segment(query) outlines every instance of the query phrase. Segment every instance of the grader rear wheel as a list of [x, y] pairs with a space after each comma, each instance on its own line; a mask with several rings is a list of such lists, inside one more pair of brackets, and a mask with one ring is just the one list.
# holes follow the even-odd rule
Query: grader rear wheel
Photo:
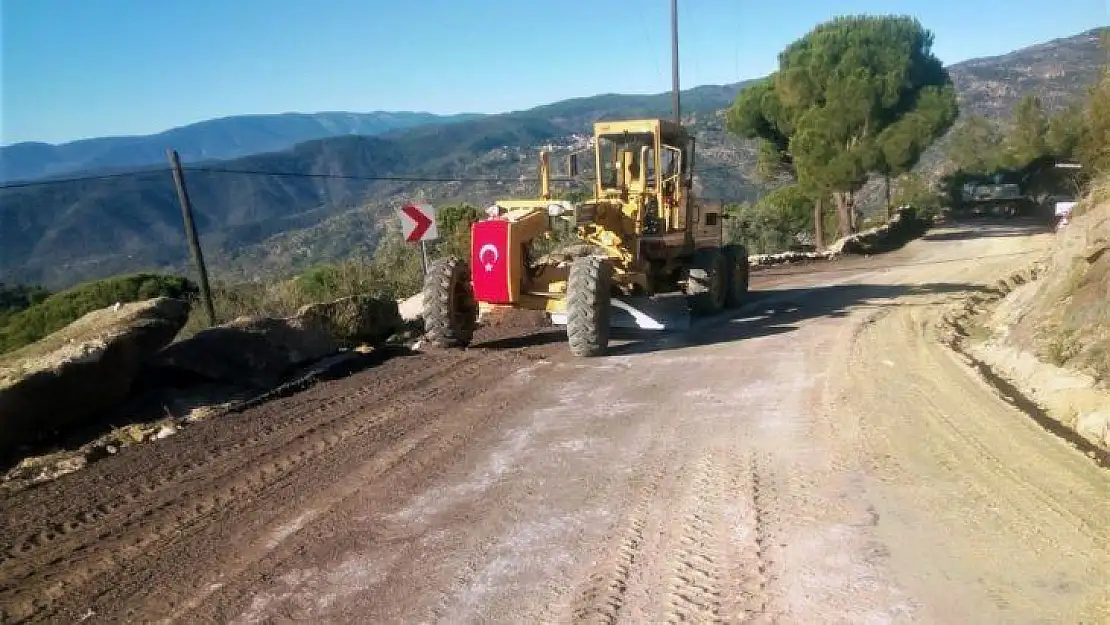
[[428, 269], [423, 286], [423, 316], [425, 327], [425, 339], [435, 347], [456, 347], [469, 345], [477, 326], [478, 307], [472, 288], [469, 269], [466, 263], [456, 257], [449, 257], [432, 262]]
[[743, 304], [747, 299], [749, 287], [750, 267], [746, 248], [741, 245], [728, 245], [724, 249], [729, 274], [728, 289], [725, 300], [726, 307], [734, 308]]
[[725, 255], [719, 249], [707, 249], [698, 251], [695, 255], [692, 266], [689, 270], [686, 291], [692, 311], [696, 314], [707, 315], [721, 311], [724, 307], [728, 288], [729, 273]]
[[577, 257], [571, 264], [568, 278], [566, 307], [567, 315], [567, 333], [571, 352], [576, 356], [591, 357], [604, 354], [608, 346], [610, 330], [610, 321], [612, 266], [606, 259], [595, 256]]

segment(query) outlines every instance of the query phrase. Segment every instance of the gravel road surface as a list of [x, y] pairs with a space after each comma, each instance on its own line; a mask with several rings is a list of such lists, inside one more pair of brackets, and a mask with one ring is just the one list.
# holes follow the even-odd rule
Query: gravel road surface
[[3, 622], [352, 623], [1110, 623], [1110, 473], [1045, 431], [983, 382], [929, 333], [942, 302], [994, 283], [1050, 241], [1027, 223], [952, 225], [885, 256], [762, 272], [752, 281], [761, 298], [739, 315], [707, 321], [688, 333], [625, 337], [604, 359], [570, 358], [561, 332], [525, 323], [485, 329], [474, 348], [392, 357], [348, 377], [224, 418], [207, 421], [0, 501], [0, 610]]

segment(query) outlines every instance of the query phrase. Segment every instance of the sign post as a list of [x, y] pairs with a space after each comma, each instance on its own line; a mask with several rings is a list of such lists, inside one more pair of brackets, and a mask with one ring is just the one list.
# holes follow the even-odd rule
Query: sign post
[[419, 242], [421, 250], [421, 257], [422, 271], [426, 275], [428, 268], [427, 241], [439, 239], [434, 207], [427, 204], [421, 204], [405, 203], [398, 212], [401, 220], [403, 237], [406, 242], [413, 243]]

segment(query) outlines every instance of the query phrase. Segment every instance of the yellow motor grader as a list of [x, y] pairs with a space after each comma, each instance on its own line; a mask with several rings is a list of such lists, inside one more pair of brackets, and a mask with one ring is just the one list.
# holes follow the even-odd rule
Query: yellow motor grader
[[[423, 314], [427, 341], [438, 347], [466, 346], [470, 342], [478, 323], [479, 304], [492, 308], [504, 307], [546, 311], [554, 324], [565, 324], [571, 352], [581, 357], [605, 354], [612, 327], [686, 329], [692, 315], [712, 314], [741, 303], [747, 294], [749, 273], [747, 253], [741, 245], [723, 245], [723, 213], [719, 207], [702, 205], [693, 198], [694, 140], [682, 125], [664, 118], [595, 122], [591, 148], [595, 167], [593, 198], [578, 203], [552, 199], [549, 153], [540, 152], [540, 199], [499, 201], [488, 209], [486, 218], [472, 224], [470, 259], [450, 257], [430, 263], [423, 288]], [[561, 227], [570, 236], [561, 246], [541, 254]], [[577, 152], [566, 159], [572, 175], [577, 173]]]
[[[606, 353], [612, 326], [661, 329], [689, 327], [690, 314], [710, 314], [739, 304], [747, 294], [749, 271], [746, 249], [723, 243], [723, 213], [719, 207], [700, 204], [693, 199], [694, 139], [680, 123], [677, 0], [671, 0], [672, 90], [674, 121], [653, 119], [595, 122], [592, 143], [595, 170], [592, 199], [579, 203], [552, 199], [549, 154], [540, 152], [540, 199], [499, 201], [489, 209], [487, 218], [472, 225], [470, 259], [444, 258], [429, 266], [423, 290], [423, 314], [428, 342], [443, 347], [468, 345], [478, 324], [479, 305], [546, 311], [555, 324], [565, 324], [572, 353], [584, 357]], [[550, 250], [557, 228], [570, 231], [571, 239]], [[577, 176], [576, 153], [567, 158], [571, 176]]]

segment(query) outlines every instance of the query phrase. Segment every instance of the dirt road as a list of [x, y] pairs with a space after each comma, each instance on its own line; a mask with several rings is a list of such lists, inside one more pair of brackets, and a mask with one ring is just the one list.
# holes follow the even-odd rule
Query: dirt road
[[769, 270], [753, 283], [769, 295], [740, 317], [716, 320], [685, 335], [622, 340], [612, 356], [588, 361], [570, 358], [558, 330], [489, 329], [475, 349], [392, 358], [353, 376], [222, 419], [202, 423], [0, 502], [0, 607], [4, 622], [114, 622], [589, 623], [706, 622], [855, 623], [1110, 623], [1110, 474], [1046, 432], [993, 392], [928, 334], [940, 302], [991, 283], [1047, 242], [1019, 227], [977, 225], [940, 230], [894, 254], [806, 270]]

